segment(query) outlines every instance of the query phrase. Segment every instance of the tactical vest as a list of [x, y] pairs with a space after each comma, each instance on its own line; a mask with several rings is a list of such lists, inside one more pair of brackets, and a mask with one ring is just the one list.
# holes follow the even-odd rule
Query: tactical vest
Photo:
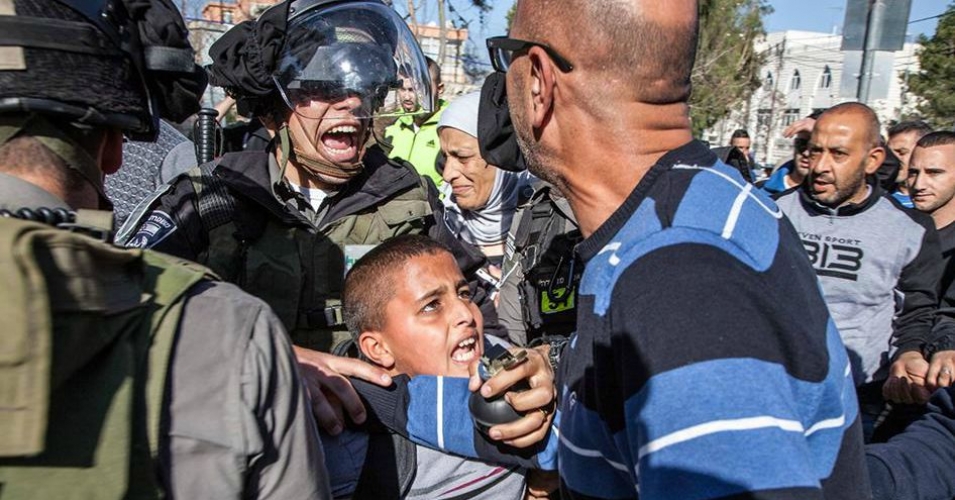
[[4, 326], [0, 342], [0, 496], [5, 499], [122, 498], [158, 498], [162, 496], [156, 474], [161, 413], [168, 364], [187, 290], [210, 275], [198, 266], [153, 252], [123, 249], [80, 235], [36, 223], [0, 218], [0, 276], [5, 290], [0, 305]]
[[578, 229], [567, 230], [568, 219], [563, 216], [547, 192], [548, 188], [542, 188], [532, 199], [522, 216], [515, 234], [513, 260], [519, 261], [524, 273], [524, 278], [518, 286], [521, 299], [523, 319], [527, 330], [527, 341], [546, 335], [568, 336], [574, 332], [576, 324], [576, 291], [583, 272], [583, 265], [577, 262], [574, 248], [583, 239]]
[[209, 247], [198, 259], [225, 279], [266, 302], [282, 321], [295, 345], [324, 352], [350, 337], [342, 320], [341, 302], [346, 264], [346, 245], [376, 245], [397, 235], [424, 232], [433, 213], [428, 197], [428, 187], [424, 178], [413, 188], [400, 192], [383, 203], [360, 212], [346, 215], [316, 229], [304, 220], [294, 223], [280, 219], [255, 203], [237, 196], [214, 174], [215, 164], [206, 164], [190, 172], [204, 231], [208, 234]]

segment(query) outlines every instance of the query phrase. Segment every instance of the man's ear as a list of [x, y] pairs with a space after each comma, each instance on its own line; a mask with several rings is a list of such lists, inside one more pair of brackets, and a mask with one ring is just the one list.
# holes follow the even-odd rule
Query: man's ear
[[437, 85], [437, 91], [436, 93], [438, 97], [439, 97], [443, 96], [445, 89], [445, 84], [442, 82]]
[[870, 150], [869, 153], [865, 170], [866, 174], [871, 175], [875, 173], [882, 164], [886, 156], [884, 147], [879, 146]]
[[529, 48], [528, 55], [531, 66], [530, 87], [532, 100], [531, 121], [534, 128], [538, 129], [545, 125], [550, 116], [553, 103], [557, 70], [552, 61], [543, 49], [537, 46]]
[[395, 365], [395, 359], [390, 348], [381, 333], [376, 331], [367, 331], [361, 333], [358, 340], [359, 347], [364, 356], [377, 365], [387, 370], [393, 369]]

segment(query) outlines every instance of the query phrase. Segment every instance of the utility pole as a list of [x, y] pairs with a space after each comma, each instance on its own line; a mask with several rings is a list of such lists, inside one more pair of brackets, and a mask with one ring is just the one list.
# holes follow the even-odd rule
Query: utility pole
[[779, 82], [782, 78], [781, 73], [784, 61], [785, 52], [786, 38], [784, 37], [782, 41], [774, 47], [777, 52], [778, 60], [776, 70], [776, 76], [774, 77], [769, 116], [766, 140], [764, 144], [764, 164], [769, 163], [770, 157], [770, 143], [774, 142], [775, 114], [776, 103], [778, 96], [778, 90]]
[[885, 8], [885, 0], [869, 0], [869, 5], [865, 33], [861, 66], [857, 91], [857, 101], [868, 104], [872, 78], [875, 53], [875, 48], [878, 47], [878, 42], [882, 35], [883, 20]]
[[439, 27], [439, 47], [437, 59], [437, 62], [439, 66], [445, 65], [445, 61], [447, 40], [447, 23], [445, 11], [445, 0], [437, 0]]
[[407, 0], [407, 7], [409, 15], [409, 23], [416, 38], [419, 37], [418, 26], [416, 15], [416, 11], [415, 7], [414, 0]]

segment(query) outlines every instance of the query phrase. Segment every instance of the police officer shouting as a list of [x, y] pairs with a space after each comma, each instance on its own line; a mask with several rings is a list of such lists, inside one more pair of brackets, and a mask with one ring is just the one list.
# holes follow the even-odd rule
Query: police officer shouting
[[[129, 245], [157, 249], [207, 265], [220, 275], [266, 301], [277, 313], [290, 333], [306, 377], [318, 423], [335, 435], [345, 424], [341, 411], [332, 406], [340, 401], [351, 418], [360, 423], [365, 417], [361, 402], [343, 376], [356, 376], [384, 386], [391, 382], [384, 372], [358, 360], [322, 355], [350, 337], [342, 320], [340, 301], [346, 265], [374, 245], [399, 234], [424, 233], [450, 246], [466, 276], [473, 277], [484, 261], [480, 252], [453, 237], [444, 223], [436, 188], [406, 163], [389, 160], [377, 146], [369, 146], [374, 119], [404, 113], [397, 92], [410, 84], [418, 95], [420, 112], [429, 112], [432, 100], [427, 64], [409, 29], [393, 10], [377, 0], [301, 0], [277, 4], [257, 19], [237, 25], [211, 47], [211, 80], [237, 99], [240, 108], [250, 110], [275, 137], [269, 151], [228, 154], [177, 178], [163, 191], [144, 203], [118, 236]], [[496, 325], [492, 301], [482, 301], [486, 324]]]

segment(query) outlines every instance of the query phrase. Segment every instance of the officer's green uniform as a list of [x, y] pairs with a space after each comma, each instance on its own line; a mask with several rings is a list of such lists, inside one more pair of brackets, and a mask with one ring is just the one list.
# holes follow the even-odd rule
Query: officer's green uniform
[[0, 457], [21, 457], [0, 459], [0, 480], [5, 498], [63, 498], [88, 495], [100, 498], [121, 498], [126, 491], [134, 498], [158, 497], [159, 488], [151, 471], [158, 453], [159, 422], [166, 370], [187, 290], [206, 277], [203, 271], [158, 254], [124, 250], [88, 238], [40, 224], [4, 218], [0, 222], [0, 271], [4, 285], [3, 315], [8, 321], [3, 337], [0, 393], [5, 411], [0, 412]]
[[[157, 498], [164, 494], [179, 498], [234, 498], [259, 495], [250, 486], [273, 491], [259, 497], [328, 499], [329, 495], [317, 434], [284, 330], [265, 304], [228, 284], [214, 282], [205, 268], [154, 252], [122, 249], [83, 235], [31, 222], [0, 218], [0, 311], [5, 319], [0, 344], [0, 425], [0, 495], [3, 499], [36, 498]], [[16, 177], [0, 176], [0, 191], [39, 195], [19, 197], [23, 207], [65, 208], [61, 200]]]
[[[107, 243], [108, 231], [88, 220], [112, 221], [111, 212], [70, 213], [64, 201], [20, 176], [46, 176], [50, 189], [71, 198], [90, 188], [98, 193], [98, 207], [110, 206], [102, 185], [105, 158], [94, 150], [116, 144], [116, 130], [133, 139], [153, 141], [161, 117], [178, 123], [198, 111], [198, 100], [206, 86], [206, 72], [196, 64], [182, 17], [171, 2], [160, 0], [129, 2], [100, 0], [0, 1], [0, 20], [5, 36], [0, 75], [0, 147], [11, 149], [9, 175], [0, 175], [0, 316], [0, 499], [256, 498], [328, 499], [330, 495], [315, 426], [288, 339], [277, 318], [264, 303], [229, 284], [216, 282], [204, 267], [150, 251], [122, 249]], [[78, 206], [94, 205], [85, 195], [74, 200]], [[50, 226], [11, 218], [46, 221]], [[31, 154], [35, 147], [45, 148], [44, 154]]]
[[402, 159], [407, 161], [413, 165], [419, 174], [431, 178], [436, 185], [440, 186], [443, 181], [435, 166], [438, 155], [441, 151], [437, 125], [444, 110], [448, 107], [448, 102], [439, 99], [437, 111], [418, 127], [414, 122], [414, 115], [406, 115], [401, 117], [393, 124], [385, 129], [385, 136], [392, 146], [389, 157]]

